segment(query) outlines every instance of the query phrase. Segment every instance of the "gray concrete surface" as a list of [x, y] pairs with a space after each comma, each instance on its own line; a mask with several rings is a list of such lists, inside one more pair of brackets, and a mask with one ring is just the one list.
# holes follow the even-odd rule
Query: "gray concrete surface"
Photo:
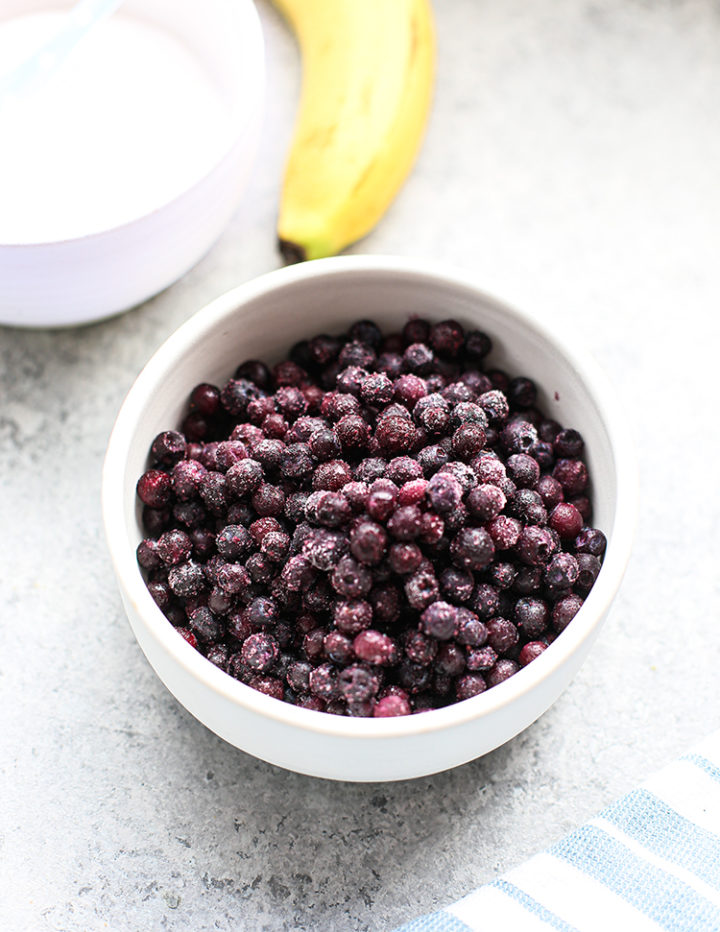
[[117, 408], [139, 369], [162, 340], [201, 305], [237, 283], [278, 265], [273, 233], [281, 169], [297, 95], [299, 68], [295, 46], [270, 7], [261, 5], [271, 71], [267, 122], [253, 186], [225, 236], [191, 273], [155, 300], [110, 322], [58, 333], [0, 329], [0, 440], [2, 612], [0, 768], [0, 926], [7, 930], [383, 930], [467, 892], [545, 846], [718, 725], [718, 668], [720, 664], [718, 355], [720, 307], [720, 6], [711, 0], [436, 0], [440, 68], [433, 119], [415, 172], [385, 220], [356, 250], [439, 257], [478, 272], [489, 290], [569, 329], [590, 348], [624, 396], [636, 437], [641, 470], [639, 531], [627, 579], [592, 655], [567, 692], [538, 723], [501, 750], [452, 772], [408, 783], [366, 786], [315, 781], [268, 766], [221, 742], [179, 707], [146, 664], [125, 621], [103, 541], [99, 507], [100, 460]]

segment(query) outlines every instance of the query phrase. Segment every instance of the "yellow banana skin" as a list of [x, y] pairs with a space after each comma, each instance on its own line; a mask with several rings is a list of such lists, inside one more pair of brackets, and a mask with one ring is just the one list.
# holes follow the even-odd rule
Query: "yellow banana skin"
[[286, 259], [294, 261], [334, 255], [369, 232], [386, 211], [410, 171], [423, 136], [431, 104], [435, 61], [434, 24], [429, 0], [273, 0], [296, 34], [301, 49], [303, 73], [300, 106], [286, 168], [278, 224], [279, 246]]

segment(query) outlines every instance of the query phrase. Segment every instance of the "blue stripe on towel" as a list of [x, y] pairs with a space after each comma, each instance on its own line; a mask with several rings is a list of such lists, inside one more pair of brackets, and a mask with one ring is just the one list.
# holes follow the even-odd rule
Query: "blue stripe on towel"
[[720, 782], [720, 768], [714, 764], [709, 760], [701, 755], [694, 753], [690, 753], [679, 759], [683, 761], [692, 763], [702, 770], [715, 780]]
[[501, 878], [499, 878], [487, 885], [501, 891], [521, 905], [534, 916], [561, 932], [577, 932], [576, 927], [569, 924], [543, 906], [519, 887]]
[[441, 910], [440, 911], [419, 917], [406, 924], [394, 930], [394, 932], [472, 932], [469, 927], [451, 914]]
[[643, 860], [602, 830], [586, 824], [549, 849], [549, 853], [568, 862], [605, 886], [652, 920], [671, 932], [716, 932], [720, 927], [720, 910], [690, 887], [672, 875]]
[[616, 826], [629, 836], [656, 854], [690, 871], [715, 889], [720, 890], [720, 870], [718, 866], [718, 854], [720, 850], [720, 837], [688, 820], [647, 790], [637, 789], [628, 794], [615, 805], [601, 813], [600, 817]]

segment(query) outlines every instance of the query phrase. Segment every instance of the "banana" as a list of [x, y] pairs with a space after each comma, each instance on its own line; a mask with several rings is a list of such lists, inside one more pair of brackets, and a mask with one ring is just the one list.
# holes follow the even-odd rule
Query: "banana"
[[382, 217], [410, 171], [422, 139], [431, 104], [435, 56], [434, 28], [430, 0], [273, 0], [295, 33], [301, 49], [303, 73], [300, 105], [286, 167], [278, 221], [278, 239], [281, 252], [289, 262], [334, 255], [369, 232]]

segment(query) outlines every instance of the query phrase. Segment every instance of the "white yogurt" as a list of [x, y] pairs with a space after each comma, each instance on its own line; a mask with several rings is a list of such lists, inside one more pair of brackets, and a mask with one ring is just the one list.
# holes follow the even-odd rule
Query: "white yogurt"
[[[229, 148], [232, 134], [229, 112], [221, 92], [189, 49], [172, 35], [138, 19], [119, 13], [93, 28], [43, 86], [0, 114], [0, 244], [37, 243], [71, 238], [110, 229], [159, 208], [207, 174]], [[0, 69], [3, 74], [24, 61], [57, 32], [63, 22], [63, 13], [45, 12], [0, 21]]]

